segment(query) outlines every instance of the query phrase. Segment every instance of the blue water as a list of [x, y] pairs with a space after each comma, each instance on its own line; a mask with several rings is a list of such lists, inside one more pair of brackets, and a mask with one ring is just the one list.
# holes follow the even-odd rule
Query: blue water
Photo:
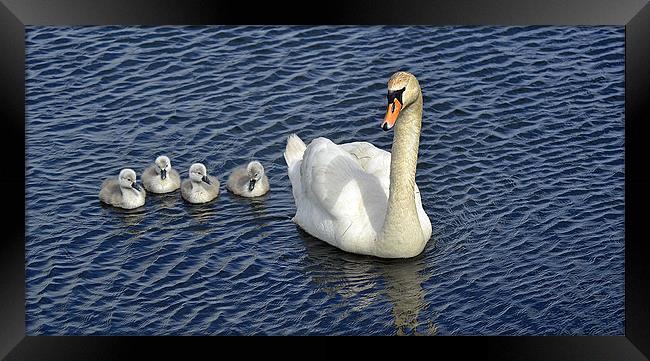
[[[624, 27], [370, 27], [28, 27], [26, 35], [27, 146], [26, 189], [26, 326], [28, 335], [79, 334], [399, 334], [480, 335], [623, 335], [624, 325]], [[424, 93], [424, 112], [417, 178], [424, 206], [433, 223], [433, 239], [418, 258], [392, 261], [347, 254], [307, 235], [291, 222], [295, 209], [282, 153], [286, 136], [294, 131], [307, 141], [322, 135], [336, 142], [367, 141], [389, 151], [393, 133], [380, 131], [388, 77], [397, 70], [409, 70], [418, 77]], [[96, 197], [102, 180], [129, 166], [140, 172], [161, 153], [167, 154], [184, 177], [191, 162], [202, 161], [223, 183], [218, 201], [193, 207], [181, 201], [179, 193], [148, 197], [144, 208], [125, 212], [102, 205]], [[223, 182], [232, 168], [255, 157], [266, 166], [272, 189], [268, 195], [254, 201], [227, 194]]]

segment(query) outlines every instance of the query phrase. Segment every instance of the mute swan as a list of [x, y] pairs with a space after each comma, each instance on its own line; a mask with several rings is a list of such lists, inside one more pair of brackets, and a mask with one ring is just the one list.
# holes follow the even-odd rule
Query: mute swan
[[144, 205], [146, 196], [146, 191], [141, 188], [137, 183], [136, 173], [131, 169], [122, 169], [117, 178], [111, 178], [107, 179], [102, 183], [99, 195], [100, 200], [105, 203], [109, 204], [113, 206], [128, 209], [133, 209]]
[[189, 170], [189, 179], [183, 180], [181, 187], [181, 194], [184, 199], [191, 203], [206, 203], [218, 197], [220, 184], [217, 178], [208, 175], [206, 167], [201, 163], [194, 163]]
[[422, 206], [421, 197], [415, 179], [422, 115], [423, 100], [418, 80], [411, 73], [397, 72], [391, 76], [388, 82], [388, 108], [381, 128], [386, 131], [394, 126], [395, 130], [391, 154], [366, 142], [357, 142], [338, 145], [325, 138], [314, 139], [307, 147], [295, 133], [289, 136], [284, 154], [296, 207], [296, 212], [293, 221], [310, 234], [328, 243], [348, 252], [387, 258], [406, 258], [415, 256], [422, 252], [432, 233], [431, 223]]
[[155, 193], [166, 193], [174, 191], [180, 187], [181, 181], [179, 173], [174, 169], [172, 168], [170, 159], [166, 156], [163, 155], [156, 158], [155, 163], [146, 168], [142, 175], [142, 181], [145, 189], [150, 192]]
[[226, 184], [227, 189], [236, 194], [245, 197], [255, 197], [263, 195], [269, 191], [269, 182], [261, 163], [257, 161], [251, 161], [245, 166], [239, 167], [233, 170]]

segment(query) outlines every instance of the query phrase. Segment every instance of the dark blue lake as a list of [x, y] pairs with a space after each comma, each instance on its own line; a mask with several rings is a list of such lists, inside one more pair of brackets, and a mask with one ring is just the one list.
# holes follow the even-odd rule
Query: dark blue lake
[[[209, 27], [28, 27], [26, 35], [26, 224], [26, 326], [28, 335], [116, 334], [350, 334], [529, 335], [624, 335], [624, 27]], [[384, 260], [345, 253], [308, 235], [291, 222], [295, 209], [283, 154], [287, 134], [294, 132], [307, 142], [321, 135], [337, 142], [368, 141], [388, 151], [394, 134], [379, 129], [386, 107], [386, 84], [390, 75], [401, 69], [417, 75], [424, 94], [424, 114], [416, 180], [433, 227], [433, 238], [419, 257], [405, 260]], [[160, 154], [166, 154], [184, 178], [191, 163], [200, 161], [223, 182], [219, 200], [193, 207], [181, 200], [179, 192], [158, 196], [149, 193], [145, 206], [130, 212], [102, 205], [97, 197], [101, 181], [128, 166], [140, 173]], [[230, 195], [225, 189], [226, 176], [236, 166], [256, 158], [266, 166], [272, 192], [254, 201]]]

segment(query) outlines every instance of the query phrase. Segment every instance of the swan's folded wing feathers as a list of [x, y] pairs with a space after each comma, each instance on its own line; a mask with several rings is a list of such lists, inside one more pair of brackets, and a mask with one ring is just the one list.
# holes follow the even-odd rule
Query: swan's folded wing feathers
[[364, 170], [366, 170], [368, 164], [373, 158], [377, 156], [376, 151], [378, 149], [371, 144], [367, 142], [355, 142], [351, 143], [340, 144], [340, 148], [352, 155]]
[[[355, 205], [359, 194], [355, 176], [355, 172], [350, 159], [339, 156], [330, 160], [326, 165], [319, 165], [312, 168], [312, 173], [311, 190], [325, 210], [331, 214], [337, 216], [344, 216], [354, 203]], [[344, 205], [343, 207], [339, 203]]]
[[391, 153], [376, 147], [372, 144], [367, 142], [354, 142], [354, 143], [341, 144], [341, 148], [348, 152], [354, 157], [365, 172], [378, 179], [387, 197], [390, 181], [390, 171]]
[[361, 196], [357, 182], [360, 171], [360, 167], [350, 154], [342, 150], [339, 146], [324, 138], [318, 138], [312, 142], [306, 150], [301, 169], [306, 196], [318, 202], [321, 208], [336, 217], [342, 217], [350, 213], [358, 212], [356, 205], [360, 204], [359, 200]]

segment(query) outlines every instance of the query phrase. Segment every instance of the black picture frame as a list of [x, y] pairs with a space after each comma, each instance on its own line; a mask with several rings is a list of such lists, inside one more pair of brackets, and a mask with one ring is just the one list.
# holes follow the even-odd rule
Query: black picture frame
[[[644, 243], [649, 239], [643, 211], [649, 200], [650, 178], [644, 170], [650, 162], [645, 122], [650, 100], [650, 4], [645, 0], [594, 1], [582, 0], [560, 1], [502, 0], [481, 2], [465, 0], [425, 1], [337, 2], [304, 3], [300, 6], [269, 1], [259, 5], [241, 1], [165, 1], [0, 0], [0, 85], [2, 89], [0, 154], [4, 156], [0, 181], [1, 189], [25, 189], [25, 25], [147, 25], [264, 24], [334, 24], [357, 25], [381, 24], [420, 25], [625, 25], [625, 336], [481, 337], [455, 337], [427, 338], [427, 344], [441, 356], [451, 351], [455, 358], [479, 350], [482, 359], [516, 360], [648, 360], [650, 356], [650, 267], [648, 246]], [[203, 338], [149, 337], [92, 336], [25, 336], [25, 227], [20, 225], [25, 219], [25, 193], [3, 191], [6, 204], [4, 236], [0, 248], [0, 356], [12, 360], [58, 360], [121, 359], [130, 358], [136, 349], [150, 357], [157, 352], [164, 354], [181, 342], [192, 348], [211, 345], [214, 341]]]

